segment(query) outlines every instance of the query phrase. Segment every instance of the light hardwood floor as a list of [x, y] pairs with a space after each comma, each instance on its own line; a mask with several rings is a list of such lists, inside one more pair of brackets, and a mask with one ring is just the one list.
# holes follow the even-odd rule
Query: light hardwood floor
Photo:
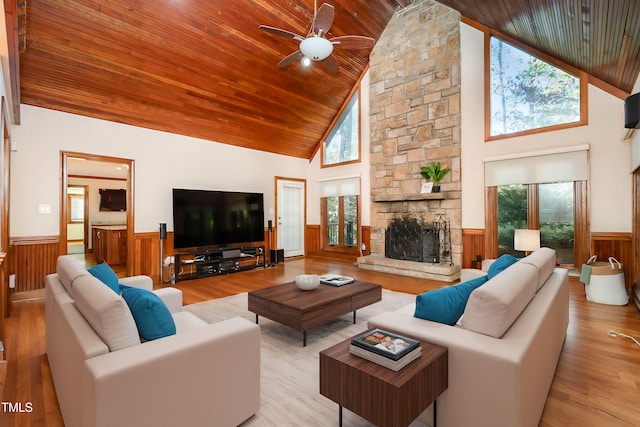
[[[606, 331], [611, 330], [640, 336], [640, 318], [631, 306], [612, 306], [586, 302], [583, 285], [575, 278], [571, 279], [570, 322], [563, 350], [540, 425], [545, 427], [592, 426], [640, 426], [640, 348], [627, 338], [611, 338]], [[45, 341], [44, 302], [40, 297], [12, 303], [11, 317], [6, 322], [8, 334], [5, 344], [8, 358], [2, 402], [32, 403], [33, 411], [15, 414], [8, 413], [0, 407], [0, 426], [63, 426], [46, 356]], [[310, 257], [289, 260], [273, 267], [223, 276], [180, 282], [176, 286], [183, 290], [184, 305], [238, 293], [292, 280], [297, 274], [335, 272], [382, 284], [387, 289], [417, 294], [430, 289], [444, 286], [442, 282], [424, 280], [362, 270], [350, 263]]]

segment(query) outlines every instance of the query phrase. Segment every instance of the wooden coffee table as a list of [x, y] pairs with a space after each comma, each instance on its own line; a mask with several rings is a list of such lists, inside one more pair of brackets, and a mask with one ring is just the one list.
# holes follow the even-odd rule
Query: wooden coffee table
[[292, 282], [274, 286], [254, 291], [248, 293], [248, 310], [256, 314], [256, 323], [258, 323], [258, 317], [262, 316], [295, 329], [303, 333], [303, 346], [306, 346], [306, 332], [310, 329], [326, 323], [349, 312], [353, 312], [353, 321], [356, 322], [356, 310], [381, 300], [381, 285], [366, 282], [356, 281], [353, 283], [337, 287], [320, 284], [318, 288], [310, 291], [302, 291]]
[[[320, 394], [339, 404], [339, 425], [342, 426], [342, 407], [348, 409], [380, 427], [406, 427], [411, 423], [448, 388], [448, 350], [443, 347], [421, 340], [421, 356], [397, 372], [349, 353], [350, 338], [320, 352]], [[434, 426], [437, 413], [434, 408]]]

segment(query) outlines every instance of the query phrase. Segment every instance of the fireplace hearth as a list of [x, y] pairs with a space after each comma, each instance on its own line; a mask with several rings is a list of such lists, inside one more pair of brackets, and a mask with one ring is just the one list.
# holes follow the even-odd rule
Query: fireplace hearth
[[385, 231], [385, 258], [418, 262], [437, 263], [440, 261], [440, 256], [439, 227], [434, 226], [434, 224], [425, 224], [414, 218], [403, 217], [393, 220]]

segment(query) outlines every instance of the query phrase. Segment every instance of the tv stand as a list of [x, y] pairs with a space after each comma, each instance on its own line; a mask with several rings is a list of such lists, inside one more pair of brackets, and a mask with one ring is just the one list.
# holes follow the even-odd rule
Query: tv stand
[[189, 251], [182, 251], [174, 253], [175, 271], [175, 282], [179, 281], [232, 273], [248, 270], [260, 267], [266, 267], [265, 247], [261, 245], [255, 246], [232, 246], [215, 249], [201, 249]]

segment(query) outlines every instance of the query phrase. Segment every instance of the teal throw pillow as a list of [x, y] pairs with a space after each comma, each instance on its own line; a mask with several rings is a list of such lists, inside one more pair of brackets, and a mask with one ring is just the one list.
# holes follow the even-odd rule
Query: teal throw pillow
[[120, 285], [121, 295], [128, 305], [137, 326], [140, 337], [148, 341], [176, 334], [176, 327], [172, 316], [169, 310], [163, 301], [157, 295], [150, 291], [144, 289]]
[[494, 261], [489, 267], [487, 275], [489, 280], [497, 275], [510, 266], [518, 261], [518, 258], [508, 254], [504, 254]]
[[105, 284], [115, 292], [119, 294], [120, 292], [118, 278], [116, 274], [107, 263], [102, 263], [94, 266], [88, 269], [89, 273], [98, 279]]
[[462, 283], [444, 288], [428, 291], [416, 297], [416, 305], [414, 317], [450, 325], [455, 325], [464, 312], [467, 302], [472, 291], [488, 281], [487, 276], [484, 275]]

